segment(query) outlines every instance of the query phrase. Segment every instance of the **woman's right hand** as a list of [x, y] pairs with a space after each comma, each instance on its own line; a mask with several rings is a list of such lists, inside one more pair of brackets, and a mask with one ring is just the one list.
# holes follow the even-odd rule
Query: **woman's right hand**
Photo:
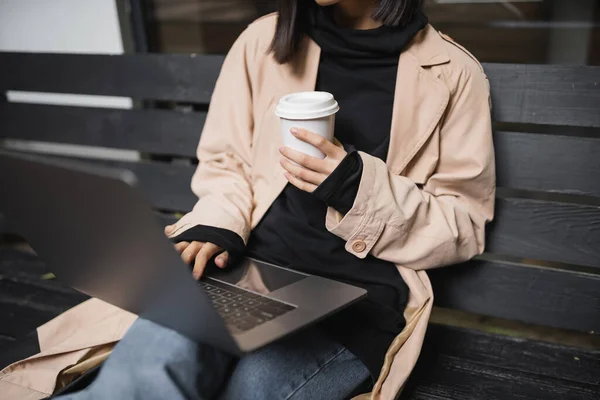
[[[183, 241], [175, 244], [174, 247], [180, 254], [182, 259], [186, 264], [190, 264], [194, 263], [193, 272], [194, 279], [200, 279], [204, 271], [209, 260], [216, 254], [220, 253], [215, 260], [215, 264], [220, 268], [224, 268], [228, 265], [229, 257], [228, 252], [214, 243], [194, 241], [190, 242]], [[167, 226], [165, 229], [165, 234], [169, 234], [173, 226]]]

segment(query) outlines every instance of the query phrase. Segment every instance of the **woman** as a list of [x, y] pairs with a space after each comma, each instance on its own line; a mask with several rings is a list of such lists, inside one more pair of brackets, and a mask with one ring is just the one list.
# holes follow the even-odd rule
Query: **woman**
[[[418, 357], [433, 299], [425, 269], [461, 262], [484, 251], [484, 226], [493, 216], [495, 184], [488, 83], [480, 65], [471, 55], [427, 24], [420, 0], [279, 0], [279, 13], [264, 17], [251, 24], [233, 46], [224, 63], [215, 91], [198, 149], [200, 163], [191, 185], [199, 199], [193, 210], [165, 230], [184, 260], [193, 265], [193, 275], [199, 279], [210, 260], [223, 269], [245, 254], [307, 272], [347, 282], [368, 289], [368, 298], [317, 326], [270, 345], [237, 361], [207, 345], [200, 345], [142, 319], [134, 323], [90, 387], [72, 398], [115, 398], [347, 399], [365, 379], [373, 379], [372, 397], [390, 399], [399, 392]], [[321, 161], [282, 146], [274, 105], [285, 93], [316, 90], [332, 92], [342, 108], [336, 117], [335, 136], [342, 145], [335, 145], [310, 132], [297, 129], [291, 130], [299, 139], [317, 146], [327, 157]]]

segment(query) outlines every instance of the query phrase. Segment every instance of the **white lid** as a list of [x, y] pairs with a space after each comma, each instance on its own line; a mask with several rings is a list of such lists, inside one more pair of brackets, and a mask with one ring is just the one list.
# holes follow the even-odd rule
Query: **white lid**
[[298, 120], [321, 118], [334, 114], [339, 110], [338, 104], [331, 93], [318, 91], [311, 92], [300, 92], [287, 95], [281, 98], [275, 112], [277, 116], [287, 119]]

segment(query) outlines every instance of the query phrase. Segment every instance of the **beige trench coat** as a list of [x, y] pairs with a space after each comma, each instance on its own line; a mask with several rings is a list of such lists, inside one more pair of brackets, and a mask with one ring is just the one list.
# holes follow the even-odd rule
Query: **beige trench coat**
[[[480, 64], [459, 45], [427, 25], [409, 45], [399, 58], [398, 75], [387, 163], [365, 153], [360, 153], [364, 164], [360, 186], [353, 208], [344, 216], [330, 208], [325, 221], [328, 230], [346, 241], [346, 250], [361, 259], [368, 254], [394, 263], [410, 289], [409, 302], [405, 312], [406, 327], [389, 348], [383, 368], [371, 394], [372, 399], [391, 399], [401, 390], [419, 355], [432, 307], [433, 294], [426, 270], [467, 260], [484, 250], [484, 226], [493, 216], [495, 188], [495, 170], [491, 127], [489, 85]], [[200, 163], [192, 182], [192, 189], [199, 198], [196, 206], [177, 223], [174, 236], [200, 223], [234, 231], [245, 240], [287, 183], [279, 164], [281, 140], [278, 119], [273, 112], [278, 99], [288, 93], [314, 90], [321, 49], [306, 37], [296, 62], [286, 65], [277, 64], [267, 50], [274, 32], [277, 15], [271, 14], [252, 23], [234, 44], [223, 65], [197, 152]], [[0, 378], [0, 398], [41, 398], [53, 392], [59, 371], [63, 379], [103, 360], [136, 317], [93, 298], [38, 328], [42, 353], [4, 369]]]

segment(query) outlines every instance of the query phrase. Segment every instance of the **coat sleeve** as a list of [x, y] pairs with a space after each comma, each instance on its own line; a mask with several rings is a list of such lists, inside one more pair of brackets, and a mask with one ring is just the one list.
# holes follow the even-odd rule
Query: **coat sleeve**
[[491, 126], [489, 84], [483, 71], [466, 70], [461, 73], [441, 124], [440, 137], [440, 157], [435, 171], [424, 185], [417, 185], [407, 177], [393, 175], [383, 161], [362, 152], [363, 170], [358, 193], [352, 209], [344, 216], [329, 207], [326, 219], [327, 229], [346, 241], [346, 250], [360, 258], [364, 258], [368, 254], [415, 270], [433, 268], [465, 261], [484, 251], [485, 224], [493, 218], [495, 187], [495, 165]]
[[206, 120], [197, 150], [198, 166], [192, 179], [191, 187], [198, 200], [192, 211], [183, 216], [176, 224], [176, 229], [169, 235], [174, 238], [191, 228], [200, 225], [226, 229], [237, 234], [246, 242], [250, 231], [250, 222], [253, 205], [253, 196], [250, 177], [251, 163], [251, 145], [253, 126], [252, 91], [248, 70], [248, 52], [246, 44], [246, 30], [235, 42], [225, 59], [212, 96]]

